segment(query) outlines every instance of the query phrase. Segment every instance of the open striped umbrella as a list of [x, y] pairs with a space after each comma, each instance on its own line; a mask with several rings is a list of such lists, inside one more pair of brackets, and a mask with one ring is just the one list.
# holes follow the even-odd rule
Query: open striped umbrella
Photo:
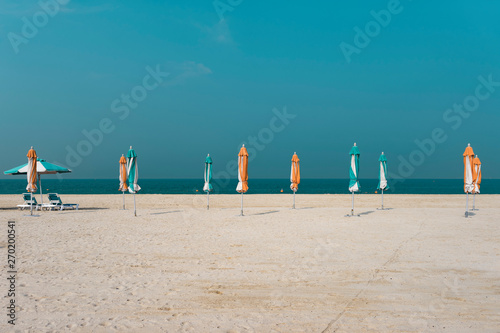
[[122, 155], [119, 161], [120, 166], [119, 169], [119, 179], [120, 183], [118, 191], [122, 191], [123, 201], [123, 210], [125, 210], [125, 203], [124, 192], [128, 190], [127, 179], [127, 161], [123, 154]]
[[[43, 189], [41, 185], [41, 174], [49, 174], [70, 173], [71, 170], [48, 162], [44, 159], [38, 158], [37, 156], [36, 161], [36, 173], [37, 173], [40, 192], [41, 198], [41, 204], [43, 204]], [[27, 174], [30, 168], [28, 163], [11, 169], [4, 172], [4, 174], [16, 175]]]
[[473, 160], [473, 168], [475, 175], [474, 187], [473, 194], [474, 192], [473, 203], [473, 209], [471, 210], [476, 210], [475, 207], [475, 195], [480, 193], [480, 187], [482, 175], [481, 174], [481, 162], [477, 155], [476, 154]]
[[383, 151], [379, 159], [380, 169], [379, 177], [379, 181], [377, 189], [381, 190], [382, 202], [381, 210], [383, 210], [383, 191], [389, 189], [389, 188], [387, 180], [387, 159]]
[[354, 216], [354, 192], [359, 192], [360, 186], [358, 179], [359, 175], [359, 166], [360, 152], [355, 142], [354, 145], [351, 149], [349, 154], [351, 155], [350, 174], [349, 190], [352, 194], [352, 203], [351, 216]]
[[241, 216], [243, 216], [243, 194], [247, 192], [249, 188], [248, 187], [248, 154], [247, 150], [243, 144], [238, 155], [238, 179], [239, 181], [236, 190], [237, 192], [241, 193]]
[[207, 194], [207, 211], [209, 208], [209, 194], [213, 189], [213, 187], [211, 183], [210, 184], [212, 177], [212, 159], [209, 154], [208, 154], [205, 161], [205, 165], [204, 178], [205, 183], [203, 189]]
[[293, 192], [293, 209], [295, 209], [295, 194], [298, 189], [298, 185], [300, 184], [300, 161], [296, 153], [297, 152], [295, 152], [292, 158], [291, 173], [291, 183], [290, 187]]
[[473, 193], [474, 189], [474, 182], [475, 178], [473, 166], [473, 161], [474, 153], [472, 148], [469, 143], [463, 155], [464, 159], [464, 191], [466, 194], [466, 208], [465, 217], [468, 217], [469, 213], [468, 204], [468, 199], [469, 193]]
[[28, 159], [27, 180], [27, 184], [26, 190], [31, 193], [30, 194], [31, 199], [30, 208], [30, 213], [32, 216], [33, 212], [33, 198], [32, 200], [33, 192], [37, 192], [37, 185], [36, 187], [37, 177], [37, 158], [36, 151], [35, 151], [32, 146], [27, 155]]
[[128, 185], [128, 189], [130, 193], [134, 194], [134, 214], [136, 217], [136, 208], [135, 193], [139, 191], [142, 188], [137, 184], [138, 178], [137, 155], [134, 149], [133, 150], [131, 145], [127, 155], [127, 165]]

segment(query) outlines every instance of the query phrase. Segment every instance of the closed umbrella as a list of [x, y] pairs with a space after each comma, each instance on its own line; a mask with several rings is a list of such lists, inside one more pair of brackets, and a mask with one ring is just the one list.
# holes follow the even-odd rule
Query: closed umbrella
[[351, 155], [350, 175], [349, 190], [352, 194], [352, 204], [351, 215], [349, 216], [354, 216], [354, 192], [358, 192], [360, 188], [360, 185], [358, 180], [359, 174], [359, 166], [360, 152], [355, 142], [354, 145], [351, 149], [349, 154]]
[[473, 160], [473, 168], [476, 178], [475, 176], [474, 188], [473, 205], [473, 209], [471, 210], [476, 210], [475, 207], [475, 195], [480, 193], [480, 187], [482, 175], [481, 174], [481, 162], [477, 154]]
[[136, 208], [135, 193], [142, 188], [137, 184], [138, 178], [137, 155], [134, 149], [133, 150], [131, 145], [127, 155], [127, 166], [128, 184], [128, 188], [129, 192], [133, 194], [134, 198], [134, 216], [136, 216]]
[[473, 161], [474, 153], [472, 148], [469, 143], [463, 155], [464, 159], [464, 191], [466, 194], [466, 208], [465, 217], [469, 217], [468, 201], [469, 193], [473, 193], [474, 189], [474, 176]]
[[213, 189], [211, 182], [210, 184], [212, 177], [212, 159], [209, 154], [208, 154], [205, 161], [204, 181], [205, 181], [203, 189], [207, 194], [207, 210], [209, 210], [209, 194]]
[[381, 210], [384, 210], [383, 203], [383, 191], [389, 189], [389, 188], [387, 180], [387, 159], [383, 151], [379, 159], [380, 169], [379, 177], [379, 181], [377, 189], [381, 190], [381, 194], [382, 202]]
[[[41, 204], [43, 204], [43, 192], [41, 184], [41, 174], [49, 174], [70, 173], [71, 170], [48, 162], [44, 159], [38, 158], [37, 156], [36, 161], [36, 171], [38, 178], [40, 192], [41, 198]], [[27, 174], [30, 168], [28, 163], [11, 169], [4, 172], [4, 174], [16, 175]]]
[[125, 210], [125, 203], [124, 192], [128, 190], [127, 179], [127, 161], [123, 154], [122, 155], [119, 161], [120, 166], [119, 169], [119, 179], [120, 183], [118, 191], [122, 191], [123, 203], [123, 210]]
[[290, 187], [293, 192], [293, 209], [295, 209], [295, 194], [298, 189], [298, 185], [300, 184], [300, 161], [296, 153], [297, 152], [295, 152], [292, 158], [291, 173], [291, 183]]
[[237, 192], [241, 193], [241, 216], [243, 216], [243, 194], [248, 191], [248, 154], [247, 150], [243, 144], [238, 155], [238, 179], [239, 181], [236, 190]]
[[30, 204], [30, 215], [33, 215], [33, 192], [37, 191], [36, 181], [37, 183], [37, 158], [36, 151], [35, 151], [32, 146], [27, 155], [28, 159], [27, 180], [27, 185], [26, 190], [31, 193], [30, 194], [31, 201]]

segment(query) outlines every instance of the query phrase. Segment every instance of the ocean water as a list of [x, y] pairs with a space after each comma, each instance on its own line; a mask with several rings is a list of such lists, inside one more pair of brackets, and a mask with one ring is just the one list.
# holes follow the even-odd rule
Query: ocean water
[[[43, 193], [54, 192], [61, 194], [117, 194], [119, 183], [116, 179], [71, 179], [59, 180], [55, 177], [46, 176], [46, 179], [42, 178]], [[463, 179], [408, 179], [400, 183], [388, 184], [392, 187], [384, 193], [413, 194], [463, 194]], [[190, 194], [203, 193], [203, 179], [140, 179], [138, 183], [142, 187], [141, 194]], [[297, 194], [348, 194], [348, 179], [302, 179]], [[291, 193], [289, 179], [249, 179], [249, 194], [265, 194], [282, 193]], [[20, 176], [17, 178], [0, 180], [0, 194], [20, 194], [25, 192], [26, 184], [25, 177]], [[214, 193], [225, 194], [236, 194], [237, 179], [233, 179], [226, 182], [221, 180], [214, 180], [212, 183], [214, 187]], [[500, 179], [484, 179], [481, 185], [481, 194], [500, 194]], [[378, 182], [378, 179], [360, 179], [361, 193], [375, 193]]]

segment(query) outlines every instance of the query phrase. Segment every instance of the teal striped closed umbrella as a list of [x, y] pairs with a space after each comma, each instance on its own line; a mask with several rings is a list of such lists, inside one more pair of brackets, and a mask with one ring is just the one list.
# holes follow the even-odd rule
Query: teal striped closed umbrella
[[134, 149], [133, 150], [131, 145], [127, 155], [127, 171], [129, 188], [129, 192], [134, 194], [134, 214], [136, 217], [136, 207], [135, 194], [142, 188], [137, 184], [138, 178], [137, 155]]
[[207, 210], [209, 210], [209, 194], [213, 189], [213, 187], [211, 183], [210, 184], [212, 177], [212, 159], [209, 154], [208, 154], [205, 161], [204, 181], [205, 181], [203, 189], [207, 194]]
[[379, 190], [381, 190], [382, 203], [381, 210], [384, 210], [383, 205], [383, 194], [384, 190], [388, 190], [389, 188], [387, 180], [387, 159], [383, 151], [379, 159], [380, 169], [379, 178], [379, 182], [377, 188]]
[[352, 203], [351, 216], [354, 216], [354, 192], [358, 192], [360, 189], [360, 185], [358, 180], [359, 176], [359, 166], [360, 152], [355, 142], [354, 145], [351, 149], [349, 154], [351, 155], [350, 174], [349, 190], [352, 194]]

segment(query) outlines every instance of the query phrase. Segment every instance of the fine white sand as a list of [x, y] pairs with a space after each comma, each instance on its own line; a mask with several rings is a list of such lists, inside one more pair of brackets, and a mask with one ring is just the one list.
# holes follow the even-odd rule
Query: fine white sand
[[0, 200], [2, 268], [0, 294], [7, 294], [7, 220], [16, 220], [18, 278], [16, 284], [17, 324], [14, 328], [7, 324], [7, 297], [3, 298], [0, 331], [45, 332], [402, 332], [500, 332], [500, 195], [481, 195], [476, 198], [477, 212], [470, 218], [464, 218], [465, 195], [385, 195], [385, 206], [392, 209], [379, 211], [380, 195], [355, 195], [355, 211], [360, 217], [347, 218], [352, 203], [349, 195], [297, 195], [297, 210], [291, 210], [292, 195], [245, 195], [245, 216], [239, 217], [240, 195], [212, 195], [210, 211], [206, 211], [206, 195], [137, 195], [137, 217], [133, 217], [132, 196], [126, 195], [127, 210], [121, 210], [121, 194], [113, 195], [63, 195], [65, 203], [80, 203], [80, 211], [36, 211], [37, 217], [27, 217], [29, 211], [9, 209], [22, 201], [21, 196], [2, 195]]

